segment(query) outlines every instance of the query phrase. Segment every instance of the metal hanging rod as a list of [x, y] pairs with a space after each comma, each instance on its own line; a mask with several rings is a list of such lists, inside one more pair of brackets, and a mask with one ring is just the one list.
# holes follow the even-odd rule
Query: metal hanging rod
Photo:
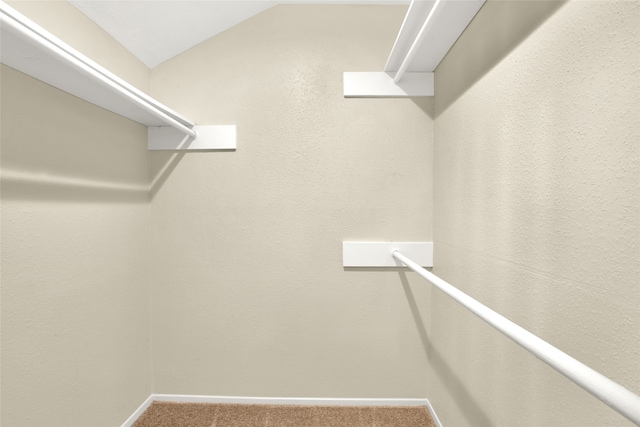
[[624, 387], [589, 367], [479, 302], [432, 273], [426, 270], [405, 256], [397, 250], [392, 250], [392, 257], [401, 262], [473, 313], [557, 371], [596, 397], [616, 411], [640, 427], [640, 397]]

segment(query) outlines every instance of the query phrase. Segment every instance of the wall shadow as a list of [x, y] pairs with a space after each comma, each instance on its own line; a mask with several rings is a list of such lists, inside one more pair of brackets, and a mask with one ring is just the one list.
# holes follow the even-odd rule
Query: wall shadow
[[149, 191], [149, 196], [151, 200], [153, 200], [166, 181], [185, 155], [185, 152], [159, 151], [150, 153], [150, 169], [151, 181]]
[[449, 395], [456, 403], [456, 407], [468, 422], [469, 425], [480, 427], [493, 425], [491, 421], [480, 405], [466, 388], [458, 375], [453, 370], [442, 355], [435, 346], [431, 346], [430, 351], [430, 361], [432, 369]]
[[[479, 404], [465, 387], [463, 383], [442, 355], [430, 340], [428, 332], [425, 327], [425, 322], [421, 314], [406, 275], [406, 271], [398, 269], [398, 274], [401, 282], [424, 350], [431, 365], [431, 368], [449, 394], [455, 401], [463, 416], [468, 420], [470, 425], [477, 426], [491, 426], [492, 424], [489, 418]], [[427, 286], [432, 286], [425, 281]], [[431, 402], [432, 397], [428, 396]]]
[[122, 183], [60, 177], [49, 175], [42, 177], [34, 174], [14, 173], [3, 170], [0, 176], [0, 191], [4, 200], [13, 200], [51, 202], [96, 203], [109, 203], [140, 204], [147, 203], [149, 199], [147, 186], [143, 184], [138, 185]]
[[497, 1], [488, 0], [481, 9], [435, 70], [435, 119], [519, 45], [542, 24], [567, 2], [567, 0]]
[[[398, 270], [398, 274], [404, 291], [420, 338], [423, 349], [428, 360], [430, 353], [430, 344], [429, 335], [425, 327], [425, 322], [421, 315], [414, 295], [409, 284], [406, 272], [402, 270]], [[427, 283], [425, 283], [426, 286], [431, 286]]]
[[146, 143], [146, 127], [89, 103], [2, 64], [0, 84], [2, 94], [0, 118], [2, 125], [0, 133], [0, 149], [2, 153], [0, 184], [3, 200], [17, 200], [39, 202], [89, 203], [148, 203], [148, 177]]
[[435, 117], [435, 113], [434, 96], [428, 97], [410, 97], [411, 101], [423, 111], [432, 121]]

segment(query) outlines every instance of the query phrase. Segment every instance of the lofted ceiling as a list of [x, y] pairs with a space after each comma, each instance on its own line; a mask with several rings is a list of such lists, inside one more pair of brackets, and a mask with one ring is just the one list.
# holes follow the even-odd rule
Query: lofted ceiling
[[226, 0], [126, 0], [122, 1], [104, 0], [67, 0], [74, 6], [107, 32], [150, 68], [154, 67], [229, 28], [271, 7], [281, 4], [409, 4], [409, 0]]

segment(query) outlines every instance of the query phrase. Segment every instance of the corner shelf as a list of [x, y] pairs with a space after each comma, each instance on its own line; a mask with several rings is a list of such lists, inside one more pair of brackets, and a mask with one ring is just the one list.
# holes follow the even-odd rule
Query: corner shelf
[[6, 65], [86, 101], [151, 128], [172, 128], [179, 132], [160, 132], [161, 134], [177, 135], [170, 140], [165, 137], [161, 143], [156, 143], [154, 135], [158, 132], [149, 132], [149, 149], [184, 150], [236, 149], [235, 125], [211, 126], [195, 127], [195, 123], [172, 110], [131, 85], [71, 47], [0, 0], [0, 61]]

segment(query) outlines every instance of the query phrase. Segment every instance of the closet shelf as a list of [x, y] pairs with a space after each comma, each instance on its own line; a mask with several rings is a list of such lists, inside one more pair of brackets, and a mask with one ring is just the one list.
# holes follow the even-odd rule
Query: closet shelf
[[483, 5], [486, 0], [412, 0], [406, 16], [384, 70], [379, 72], [344, 72], [344, 97], [397, 97], [434, 96], [434, 85], [433, 72], [444, 57], [472, 20]]
[[0, 0], [0, 61], [8, 66], [86, 101], [144, 125], [150, 128], [148, 139], [149, 149], [187, 150], [236, 149], [236, 125], [199, 126], [134, 87], [48, 32]]

